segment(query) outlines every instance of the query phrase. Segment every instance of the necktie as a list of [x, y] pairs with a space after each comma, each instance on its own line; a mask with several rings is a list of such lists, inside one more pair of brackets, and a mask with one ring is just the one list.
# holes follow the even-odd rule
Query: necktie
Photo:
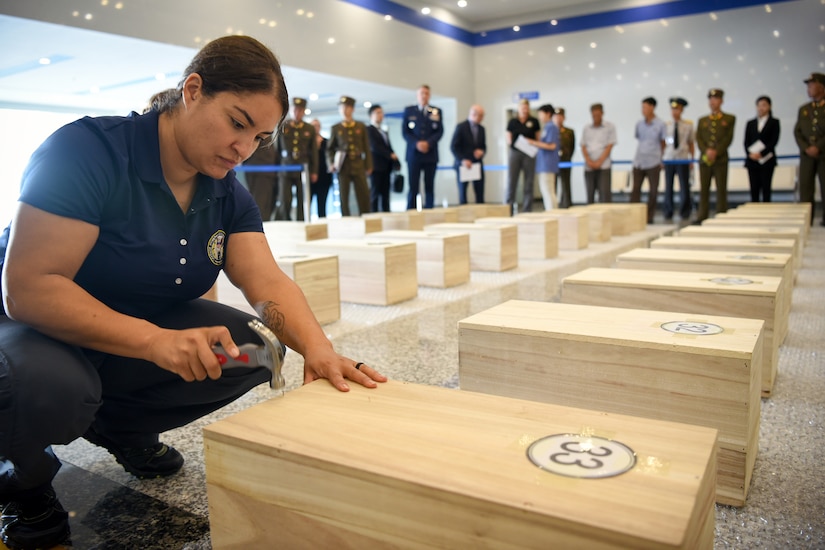
[[678, 122], [674, 120], [674, 149], [678, 149], [679, 145], [679, 139]]
[[477, 145], [478, 139], [478, 126], [475, 124], [471, 124], [471, 128], [473, 139], [473, 143]]

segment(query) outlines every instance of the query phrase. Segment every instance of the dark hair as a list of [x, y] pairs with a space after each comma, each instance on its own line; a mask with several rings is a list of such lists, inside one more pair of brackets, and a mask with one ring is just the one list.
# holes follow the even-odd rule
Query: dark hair
[[282, 109], [282, 114], [278, 123], [280, 127], [289, 109], [289, 98], [279, 61], [272, 51], [256, 39], [248, 36], [238, 36], [233, 35], [219, 38], [209, 42], [196, 54], [185, 71], [177, 87], [162, 91], [152, 96], [147, 110], [155, 110], [162, 113], [174, 110], [180, 102], [184, 83], [191, 74], [196, 73], [202, 78], [202, 90], [205, 96], [210, 97], [222, 92], [245, 93], [272, 92], [278, 99]]
[[550, 104], [544, 104], [538, 108], [538, 111], [543, 112], [549, 115], [553, 115], [555, 111], [553, 106]]
[[769, 106], [773, 106], [771, 100], [769, 96], [763, 95], [764, 96], [760, 96], [757, 98], [755, 103], [757, 104], [761, 101], [763, 101], [763, 100], [767, 102]]
[[602, 112], [604, 112], [604, 109], [602, 103], [595, 103], [590, 106], [590, 111], [598, 110]]
[[368, 115], [372, 115], [373, 112], [378, 109], [382, 109], [381, 105], [379, 104], [375, 104], [371, 105], [368, 111]]
[[643, 103], [649, 104], [656, 108], [657, 103], [656, 99], [652, 97], [647, 97], [642, 100], [642, 104]]

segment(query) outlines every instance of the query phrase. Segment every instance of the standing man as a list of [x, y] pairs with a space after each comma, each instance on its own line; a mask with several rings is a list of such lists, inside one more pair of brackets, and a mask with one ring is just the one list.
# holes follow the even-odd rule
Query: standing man
[[332, 127], [330, 138], [327, 145], [327, 160], [332, 172], [338, 174], [338, 179], [342, 216], [351, 216], [349, 202], [351, 185], [354, 185], [357, 202], [360, 215], [370, 211], [369, 189], [367, 182], [367, 177], [373, 170], [372, 158], [366, 128], [364, 124], [353, 119], [355, 101], [352, 97], [342, 96], [339, 101], [339, 111], [343, 120]]
[[708, 99], [711, 112], [708, 116], [700, 118], [696, 135], [696, 142], [701, 153], [700, 170], [700, 197], [699, 210], [697, 214], [697, 223], [704, 221], [709, 216], [709, 207], [711, 179], [715, 180], [716, 190], [716, 213], [727, 212], [728, 148], [732, 142], [735, 122], [735, 116], [721, 111], [724, 93], [722, 89], [714, 88], [708, 92]]
[[455, 158], [455, 164], [458, 184], [459, 204], [467, 204], [467, 189], [469, 181], [461, 181], [460, 169], [461, 165], [466, 169], [470, 169], [474, 163], [479, 163], [480, 175], [479, 179], [472, 182], [476, 203], [480, 204], [484, 203], [484, 177], [483, 158], [486, 153], [486, 138], [485, 129], [481, 124], [485, 114], [484, 110], [480, 105], [474, 104], [470, 108], [467, 120], [458, 124], [455, 129], [451, 142], [451, 150]]
[[[815, 214], [815, 182], [818, 175], [820, 186], [820, 193], [825, 198], [825, 73], [813, 73], [805, 81], [811, 102], [800, 106], [794, 131], [794, 135], [800, 151], [799, 183], [800, 193], [800, 202], [811, 202], [811, 225]], [[823, 212], [823, 219], [821, 223], [825, 227], [825, 212]]]
[[[663, 161], [692, 161], [695, 153], [693, 122], [682, 119], [683, 110], [689, 103], [681, 97], [673, 97], [670, 101], [672, 120], [668, 122], [666, 132], [666, 144], [663, 156]], [[690, 218], [692, 207], [689, 176], [692, 164], [684, 163], [665, 163], [665, 187], [664, 214], [665, 222], [671, 222], [674, 214], [674, 202], [673, 198], [674, 184], [674, 177], [678, 174], [679, 182], [680, 214], [681, 221], [688, 222]]]
[[652, 97], [648, 97], [642, 100], [641, 108], [643, 119], [638, 122], [635, 129], [635, 137], [638, 143], [633, 165], [633, 187], [631, 193], [630, 202], [637, 203], [641, 202], [641, 190], [646, 177], [649, 188], [647, 208], [647, 224], [653, 223], [657, 205], [657, 197], [663, 153], [665, 147], [666, 133], [666, 124], [655, 116], [656, 99]]
[[[559, 131], [560, 141], [561, 145], [559, 155], [559, 161], [563, 163], [570, 163], [575, 150], [575, 134], [572, 129], [564, 126], [565, 118], [565, 109], [557, 107], [554, 114], [553, 121]], [[572, 204], [570, 180], [571, 171], [571, 167], [565, 167], [559, 169], [557, 180], [557, 190], [560, 208], [569, 208]]]
[[429, 105], [430, 95], [430, 87], [422, 84], [417, 91], [417, 105], [409, 106], [404, 110], [402, 132], [407, 143], [406, 158], [409, 174], [409, 188], [407, 204], [407, 209], [416, 209], [422, 170], [424, 174], [424, 188], [423, 207], [429, 209], [433, 207], [435, 174], [438, 161], [438, 143], [443, 135], [442, 110]]
[[582, 135], [581, 148], [585, 163], [585, 180], [588, 204], [594, 203], [597, 189], [600, 203], [612, 202], [611, 187], [611, 163], [610, 154], [617, 141], [615, 126], [611, 123], [603, 120], [604, 109], [602, 103], [594, 103], [590, 108], [592, 123], [585, 126]]
[[[297, 97], [293, 99], [291, 112], [292, 118], [284, 123], [277, 140], [280, 161], [280, 165], [308, 165], [310, 184], [316, 183], [318, 176], [318, 152], [315, 129], [312, 125], [303, 121], [307, 103], [305, 99]], [[285, 172], [280, 172], [278, 197], [279, 203], [276, 212], [276, 220], [290, 220], [294, 186], [297, 201], [296, 212], [297, 221], [304, 221], [304, 191], [301, 178], [302, 172], [295, 171]]]
[[539, 149], [536, 158], [536, 171], [538, 175], [539, 186], [546, 212], [558, 208], [558, 203], [555, 192], [556, 177], [558, 172], [560, 140], [559, 130], [552, 121], [554, 114], [554, 109], [552, 105], [546, 104], [538, 108], [539, 120], [543, 126], [540, 140], [532, 140], [531, 143]]
[[[259, 209], [263, 221], [270, 221], [275, 210], [278, 187], [278, 174], [273, 170], [268, 171], [250, 171], [244, 172], [247, 187], [254, 199]], [[277, 149], [271, 140], [264, 140], [253, 155], [244, 162], [244, 166], [275, 166], [279, 164], [279, 155]]]
[[522, 212], [530, 212], [532, 207], [536, 157], [528, 155], [516, 146], [519, 137], [529, 140], [538, 140], [540, 133], [540, 125], [538, 120], [530, 115], [530, 105], [527, 99], [519, 100], [517, 115], [508, 122], [506, 137], [509, 146], [508, 169], [508, 181], [506, 195], [506, 203], [512, 208], [515, 202], [519, 175], [523, 174], [524, 183], [523, 190], [523, 201]]
[[370, 194], [371, 212], [390, 212], [390, 180], [391, 172], [400, 166], [398, 159], [391, 146], [388, 134], [381, 126], [384, 116], [382, 106], [375, 104], [368, 109], [371, 123], [367, 130], [373, 162], [373, 170], [370, 176], [371, 185]]

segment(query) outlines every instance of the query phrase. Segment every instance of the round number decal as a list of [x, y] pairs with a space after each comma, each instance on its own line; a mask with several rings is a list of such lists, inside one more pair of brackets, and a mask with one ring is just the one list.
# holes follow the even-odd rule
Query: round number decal
[[724, 332], [724, 328], [716, 324], [696, 322], [677, 321], [673, 321], [662, 324], [661, 328], [669, 332], [678, 334], [701, 335], [714, 335]]
[[527, 456], [532, 463], [543, 470], [568, 477], [597, 479], [616, 476], [631, 470], [636, 462], [635, 452], [623, 443], [596, 436], [590, 436], [574, 434], [557, 434], [544, 437], [532, 443], [527, 450]]

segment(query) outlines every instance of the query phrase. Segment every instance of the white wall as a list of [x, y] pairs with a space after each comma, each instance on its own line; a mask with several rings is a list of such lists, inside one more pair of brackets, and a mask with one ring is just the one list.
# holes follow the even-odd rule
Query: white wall
[[[762, 94], [772, 97], [774, 115], [781, 120], [780, 154], [798, 154], [792, 135], [798, 107], [808, 99], [803, 81], [812, 71], [823, 71], [825, 55], [825, 11], [822, 0], [802, 0], [770, 5], [770, 14], [764, 6], [717, 12], [715, 21], [707, 14], [656, 21], [627, 25], [622, 32], [609, 28], [475, 48], [477, 100], [487, 107], [488, 136], [498, 136], [498, 143], [491, 153], [488, 162], [504, 163], [506, 151], [503, 135], [506, 127], [505, 109], [514, 106], [513, 96], [516, 92], [538, 90], [541, 96], [532, 106], [548, 103], [566, 108], [567, 124], [580, 136], [583, 126], [590, 121], [589, 106], [597, 101], [605, 105], [605, 119], [617, 125], [618, 143], [611, 158], [631, 160], [635, 151], [634, 126], [640, 118], [640, 100], [652, 94], [659, 102], [657, 116], [669, 118], [668, 98], [677, 94], [689, 100], [684, 117], [695, 121], [708, 112], [707, 90], [716, 86], [725, 90], [723, 110], [737, 116], [735, 139], [730, 151], [733, 157], [742, 157], [745, 122], [755, 116], [754, 100]], [[584, 184], [580, 168], [572, 173], [573, 200], [584, 202]], [[490, 174], [488, 187], [500, 188], [505, 186], [503, 173]], [[582, 161], [580, 150], [572, 160]]]

